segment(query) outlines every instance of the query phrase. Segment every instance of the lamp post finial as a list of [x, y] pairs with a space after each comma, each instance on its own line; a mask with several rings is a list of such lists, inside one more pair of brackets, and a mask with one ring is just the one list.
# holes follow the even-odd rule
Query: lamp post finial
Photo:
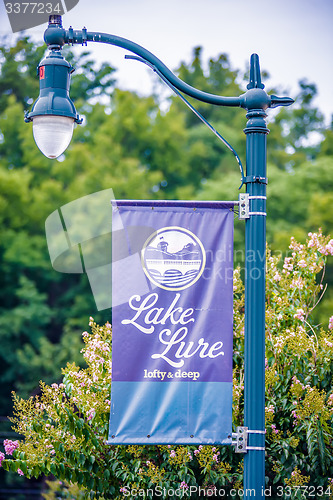
[[255, 53], [251, 55], [250, 62], [250, 80], [248, 86], [247, 84], [247, 89], [254, 89], [252, 88], [264, 89], [264, 84], [262, 84], [261, 79], [261, 73], [260, 71], [259, 56]]

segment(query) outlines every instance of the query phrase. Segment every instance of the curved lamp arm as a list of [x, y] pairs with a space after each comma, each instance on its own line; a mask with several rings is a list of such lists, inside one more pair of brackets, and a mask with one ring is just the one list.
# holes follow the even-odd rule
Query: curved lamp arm
[[276, 98], [276, 96], [270, 96], [263, 90], [264, 86], [261, 82], [260, 75], [259, 58], [255, 53], [251, 57], [250, 82], [246, 93], [237, 97], [226, 97], [208, 93], [197, 89], [184, 82], [179, 78], [158, 58], [148, 50], [133, 41], [111, 34], [96, 32], [88, 32], [85, 27], [81, 30], [74, 30], [71, 26], [68, 31], [62, 27], [61, 20], [61, 16], [50, 16], [50, 23], [44, 34], [44, 40], [50, 49], [61, 48], [65, 43], [70, 44], [80, 44], [85, 45], [89, 42], [105, 43], [123, 48], [132, 52], [157, 69], [161, 75], [177, 89], [187, 95], [200, 101], [220, 106], [241, 107], [245, 109], [265, 109], [282, 105], [287, 106], [295, 102], [290, 98]]
[[[98, 42], [105, 43], [121, 47], [132, 52], [149, 63], [157, 69], [165, 79], [169, 81], [175, 88], [189, 96], [203, 102], [223, 106], [241, 107], [241, 97], [225, 97], [212, 94], [199, 90], [182, 81], [159, 59], [153, 54], [141, 46], [127, 39], [114, 35], [102, 33], [87, 32], [87, 41]], [[75, 31], [73, 43], [82, 43], [82, 31]]]

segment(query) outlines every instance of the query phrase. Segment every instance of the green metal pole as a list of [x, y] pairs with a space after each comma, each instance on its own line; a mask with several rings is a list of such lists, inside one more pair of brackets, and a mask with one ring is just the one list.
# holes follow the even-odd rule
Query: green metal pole
[[258, 57], [254, 54], [251, 58], [251, 75], [249, 87], [253, 100], [248, 102], [247, 125], [244, 131], [246, 135], [246, 176], [245, 180], [249, 197], [250, 217], [246, 220], [245, 237], [245, 384], [244, 400], [245, 404], [244, 424], [248, 429], [248, 450], [244, 457], [244, 498], [251, 496], [258, 498], [263, 497], [265, 482], [265, 327], [265, 265], [266, 243], [266, 186], [267, 182], [266, 165], [266, 146], [268, 130], [266, 123], [264, 87], [261, 83]]

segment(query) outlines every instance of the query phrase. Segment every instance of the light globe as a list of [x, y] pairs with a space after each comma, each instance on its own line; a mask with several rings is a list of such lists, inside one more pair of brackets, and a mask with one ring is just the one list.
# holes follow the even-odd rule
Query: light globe
[[36, 143], [41, 152], [47, 157], [51, 159], [54, 159], [60, 156], [68, 147], [72, 138], [74, 126], [74, 119], [70, 117], [51, 115], [42, 115], [33, 117], [33, 135]]

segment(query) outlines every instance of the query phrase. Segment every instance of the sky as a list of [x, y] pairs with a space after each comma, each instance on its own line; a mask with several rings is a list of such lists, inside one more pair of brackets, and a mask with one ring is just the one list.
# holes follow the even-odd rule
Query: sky
[[[192, 59], [193, 48], [199, 46], [203, 47], [202, 58], [204, 63], [222, 53], [227, 53], [232, 69], [247, 70], [251, 53], [259, 54], [261, 69], [269, 73], [270, 79], [265, 81], [266, 88], [277, 87], [281, 95], [287, 95], [294, 98], [299, 90], [298, 82], [304, 78], [317, 85], [318, 93], [315, 103], [324, 114], [328, 126], [333, 112], [333, 0], [222, 0], [93, 0], [80, 0], [74, 8], [63, 16], [63, 25], [67, 29], [71, 24], [75, 30], [86, 26], [89, 31], [107, 32], [127, 38], [143, 46], [164, 62], [171, 70], [175, 70], [182, 61], [189, 63]], [[124, 59], [125, 51], [117, 47], [89, 42], [88, 47], [96, 61], [107, 61], [117, 69], [118, 86], [146, 95], [151, 92], [157, 77], [145, 65]], [[0, 36], [14, 38], [3, 4], [0, 0]], [[42, 40], [46, 24], [26, 31], [37, 41]], [[74, 50], [82, 50], [82, 46], [76, 46]]]

